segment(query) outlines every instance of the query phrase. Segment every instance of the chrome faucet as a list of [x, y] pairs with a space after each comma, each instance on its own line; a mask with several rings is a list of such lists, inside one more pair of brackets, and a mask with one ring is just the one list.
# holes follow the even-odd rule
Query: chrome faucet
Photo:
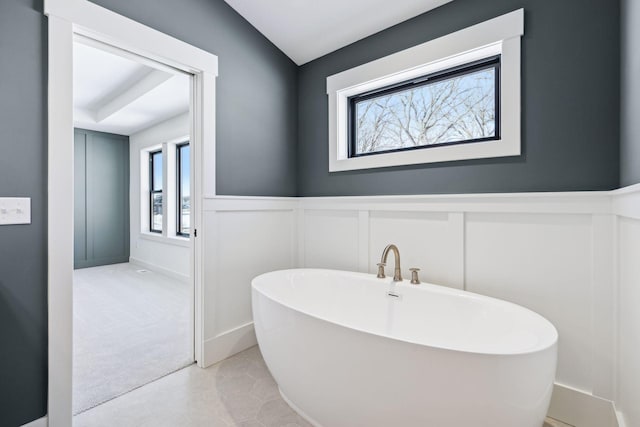
[[386, 265], [388, 255], [390, 251], [394, 251], [394, 264], [395, 264], [393, 281], [398, 282], [402, 281], [400, 262], [400, 255], [397, 246], [393, 244], [388, 244], [385, 248], [382, 253], [381, 262], [377, 264], [378, 268], [377, 278], [386, 278], [384, 268]]

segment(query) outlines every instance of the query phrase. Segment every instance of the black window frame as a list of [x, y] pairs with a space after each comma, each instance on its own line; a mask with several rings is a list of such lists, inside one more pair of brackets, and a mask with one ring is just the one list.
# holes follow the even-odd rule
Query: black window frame
[[176, 175], [177, 201], [176, 206], [177, 210], [176, 217], [176, 235], [183, 237], [189, 237], [191, 233], [182, 233], [182, 191], [181, 180], [182, 176], [181, 163], [181, 148], [185, 146], [190, 146], [190, 141], [186, 141], [176, 145]]
[[[164, 207], [165, 199], [163, 194], [164, 188], [164, 182], [160, 190], [154, 190], [155, 186], [154, 175], [154, 156], [158, 154], [162, 155], [162, 149], [157, 150], [149, 152], [149, 232], [155, 233], [162, 234], [163, 230], [161, 228], [160, 230], [154, 229], [153, 222], [153, 203], [154, 195], [158, 193], [162, 195], [162, 202]], [[163, 180], [164, 178], [164, 170], [163, 172]]]
[[[352, 96], [347, 99], [348, 107], [348, 158], [353, 158], [398, 152], [425, 149], [445, 146], [475, 143], [499, 140], [500, 136], [501, 121], [500, 112], [500, 79], [501, 55], [496, 55], [468, 63], [394, 84]], [[493, 67], [495, 71], [494, 75], [495, 79], [495, 126], [494, 135], [490, 137], [479, 138], [417, 146], [363, 153], [356, 153], [357, 134], [356, 117], [356, 104], [369, 99], [404, 91], [408, 89], [429, 85], [440, 81], [462, 76]]]

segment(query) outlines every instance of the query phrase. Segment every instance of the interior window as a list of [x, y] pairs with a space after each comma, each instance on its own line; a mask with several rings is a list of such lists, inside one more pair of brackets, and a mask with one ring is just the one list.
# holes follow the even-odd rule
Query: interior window
[[177, 176], [178, 180], [177, 185], [178, 190], [177, 205], [177, 235], [188, 236], [190, 232], [190, 210], [191, 206], [190, 199], [190, 147], [188, 142], [176, 145], [177, 151]]
[[160, 233], [162, 232], [163, 222], [163, 165], [162, 150], [149, 153], [150, 169], [150, 231]]

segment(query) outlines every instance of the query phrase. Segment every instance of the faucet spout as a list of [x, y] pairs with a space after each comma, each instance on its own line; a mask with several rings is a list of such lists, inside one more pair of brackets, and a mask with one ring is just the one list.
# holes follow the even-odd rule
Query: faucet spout
[[[400, 259], [400, 255], [399, 250], [395, 244], [390, 244], [385, 247], [382, 254], [381, 260], [382, 268], [386, 264], [389, 252], [394, 252], [394, 273], [393, 282], [399, 282], [403, 280], [401, 274]], [[378, 277], [381, 277], [380, 270], [379, 270]], [[382, 272], [382, 277], [384, 277], [384, 272]]]

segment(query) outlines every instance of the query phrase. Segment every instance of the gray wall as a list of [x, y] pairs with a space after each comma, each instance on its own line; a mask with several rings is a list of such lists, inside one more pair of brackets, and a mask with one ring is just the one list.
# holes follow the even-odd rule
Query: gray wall
[[640, 183], [640, 0], [622, 0], [622, 21], [621, 36], [622, 40], [621, 71], [621, 127], [620, 180], [622, 186]]
[[[47, 150], [46, 131], [47, 27], [41, 0], [0, 0], [0, 159], [0, 196], [23, 196], [32, 198], [32, 224], [24, 226], [0, 226], [0, 381], [0, 426], [14, 427], [46, 414], [47, 347], [47, 297], [46, 180]], [[296, 194], [296, 164], [297, 66], [221, 0], [99, 0], [99, 4], [218, 55], [220, 63], [217, 99], [217, 165], [218, 193], [223, 194], [288, 196]]]
[[129, 136], [79, 129], [75, 129], [74, 136], [74, 268], [82, 268], [128, 262], [129, 258], [130, 231], [129, 222], [130, 215], [129, 204]]
[[239, 195], [296, 196], [296, 166], [297, 66], [222, 0], [92, 0], [93, 2], [217, 55], [219, 59], [219, 76], [217, 80], [216, 111], [217, 150], [216, 173], [218, 194]]
[[[299, 75], [299, 119], [298, 192], [299, 196], [546, 191], [605, 190], [617, 188], [619, 180], [619, 6], [618, 1], [604, 0], [583, 1], [579, 0], [548, 1], [531, 0], [457, 0], [444, 6], [362, 40], [301, 67]], [[524, 153], [521, 157], [457, 162], [328, 174], [326, 77], [333, 74], [514, 10], [525, 8], [525, 35], [522, 42], [523, 66], [522, 94], [523, 98], [522, 139]]]
[[46, 380], [47, 322], [46, 265], [47, 259], [46, 218], [46, 155], [46, 19], [41, 15], [42, 1], [20, 0], [1, 0], [0, 8], [0, 197], [32, 197], [32, 225], [0, 226], [0, 425], [9, 427], [20, 425], [46, 413]]

